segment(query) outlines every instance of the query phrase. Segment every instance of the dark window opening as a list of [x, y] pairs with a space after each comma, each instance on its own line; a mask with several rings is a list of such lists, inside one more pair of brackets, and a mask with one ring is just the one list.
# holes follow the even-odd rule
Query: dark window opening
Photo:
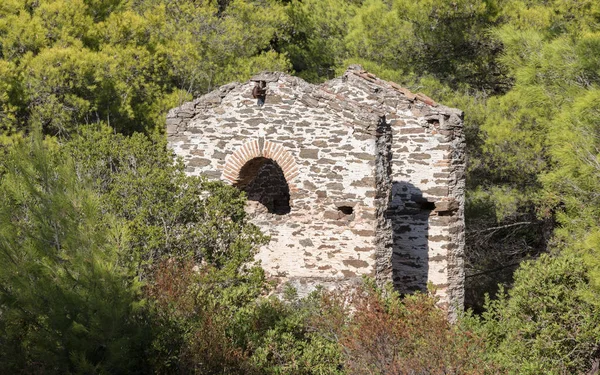
[[439, 126], [440, 123], [438, 119], [428, 119], [427, 122], [435, 127], [439, 127]]
[[239, 175], [239, 179], [235, 186], [247, 193], [248, 200], [259, 202], [271, 214], [283, 215], [291, 212], [290, 201], [290, 193], [288, 185], [281, 167], [274, 161], [270, 159], [262, 157], [258, 157], [247, 162], [242, 168]]
[[431, 211], [435, 209], [435, 202], [430, 202], [425, 200], [418, 203], [421, 209]]
[[351, 215], [353, 212], [353, 208], [349, 206], [341, 206], [337, 209], [345, 215]]

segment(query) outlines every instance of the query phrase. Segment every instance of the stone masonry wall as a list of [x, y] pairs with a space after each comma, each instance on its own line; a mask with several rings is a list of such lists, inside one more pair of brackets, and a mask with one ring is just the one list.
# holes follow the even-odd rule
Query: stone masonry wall
[[[357, 67], [352, 67], [341, 77], [316, 86], [282, 73], [264, 73], [252, 79], [267, 81], [267, 97], [264, 107], [258, 107], [251, 95], [254, 82], [230, 84], [168, 113], [167, 130], [170, 147], [184, 159], [187, 173], [222, 180], [250, 193], [248, 210], [254, 223], [273, 238], [271, 242], [262, 248], [258, 256], [269, 276], [293, 283], [303, 295], [319, 284], [329, 287], [355, 282], [363, 275], [375, 276], [379, 282], [392, 281], [401, 292], [422, 290], [428, 281], [438, 286], [440, 297], [452, 310], [463, 303], [463, 278], [462, 253], [464, 246], [464, 141], [461, 112], [437, 104], [421, 94], [414, 94], [392, 83], [381, 80]], [[285, 181], [289, 190], [289, 209], [278, 212], [268, 208], [275, 196], [285, 196]]]

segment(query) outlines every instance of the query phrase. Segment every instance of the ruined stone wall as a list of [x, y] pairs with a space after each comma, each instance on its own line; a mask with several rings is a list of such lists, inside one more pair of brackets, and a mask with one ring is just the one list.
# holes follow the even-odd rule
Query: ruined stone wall
[[[167, 120], [169, 143], [177, 155], [183, 157], [188, 173], [223, 180], [248, 192], [251, 200], [248, 207], [253, 221], [273, 239], [258, 255], [269, 276], [292, 282], [303, 293], [317, 285], [334, 286], [354, 281], [362, 275], [373, 275], [380, 282], [392, 281], [401, 292], [423, 290], [428, 282], [435, 284], [443, 301], [452, 307], [462, 305], [463, 296], [464, 202], [464, 141], [461, 112], [437, 104], [421, 94], [416, 95], [392, 83], [381, 80], [355, 67], [339, 78], [318, 86], [310, 85], [300, 79], [277, 73], [264, 75], [259, 78], [267, 81], [267, 97], [265, 106], [260, 108], [250, 96], [254, 83], [231, 84], [171, 111]], [[289, 211], [269, 209], [275, 198], [285, 195], [279, 186], [283, 178], [289, 189]]]
[[[380, 190], [388, 193], [385, 213], [379, 216], [379, 277], [382, 281], [391, 279], [398, 290], [405, 293], [426, 289], [428, 282], [436, 286], [438, 294], [442, 300], [452, 304], [449, 308], [453, 311], [456, 305], [462, 306], [464, 298], [464, 267], [463, 262], [464, 240], [464, 194], [465, 146], [462, 125], [462, 111], [439, 105], [423, 95], [418, 96], [394, 84], [380, 80], [373, 76], [356, 70], [349, 70], [343, 77], [326, 83], [328, 89], [337, 95], [348, 96], [385, 114], [385, 126], [380, 126], [380, 134], [386, 138], [379, 148], [378, 154], [382, 160], [378, 173], [382, 174]], [[382, 86], [392, 88], [385, 91]]]
[[[208, 106], [206, 100], [188, 103], [170, 115], [168, 125], [169, 144], [175, 152], [185, 160], [187, 174], [194, 175], [202, 174], [236, 184], [244, 167], [258, 158], [270, 158], [280, 166], [289, 185], [290, 197], [290, 212], [284, 215], [270, 214], [251, 202], [249, 207], [255, 224], [272, 237], [271, 243], [260, 250], [258, 256], [268, 274], [294, 283], [302, 292], [311, 289], [315, 284], [336, 285], [342, 280], [349, 281], [366, 274], [373, 275], [375, 260], [373, 247], [375, 210], [374, 206], [375, 190], [374, 168], [376, 155], [375, 136], [356, 128], [328, 107], [318, 105], [310, 106], [311, 97], [302, 98], [303, 91], [290, 89], [307, 84], [295, 78], [283, 75], [277, 82], [268, 82], [267, 103], [260, 109], [250, 95], [254, 83], [231, 86], [223, 89], [218, 106]], [[377, 121], [377, 117], [370, 117], [371, 121]]]
[[432, 282], [438, 289], [438, 293], [444, 300], [462, 302], [464, 275], [462, 253], [464, 246], [464, 215], [463, 211], [464, 199], [464, 173], [465, 163], [463, 151], [455, 151], [464, 149], [461, 121], [457, 112], [446, 111], [439, 113], [428, 108], [428, 114], [418, 120], [393, 120], [392, 175], [393, 183], [389, 211], [392, 220], [394, 249], [392, 258], [393, 278], [395, 284], [403, 291], [423, 290], [428, 282]]

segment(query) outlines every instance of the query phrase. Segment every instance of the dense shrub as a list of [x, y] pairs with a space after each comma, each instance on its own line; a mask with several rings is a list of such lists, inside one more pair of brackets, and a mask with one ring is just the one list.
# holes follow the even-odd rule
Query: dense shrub
[[[263, 270], [253, 260], [254, 251], [266, 238], [245, 219], [243, 193], [223, 185], [185, 176], [181, 163], [175, 162], [164, 141], [141, 135], [126, 137], [101, 129], [88, 128], [64, 147], [49, 138], [44, 143], [38, 135], [9, 148], [0, 168], [0, 334], [0, 370], [9, 373], [138, 373], [184, 371], [246, 373], [243, 362], [236, 362], [237, 356], [244, 357], [243, 352], [225, 339], [224, 333], [236, 311], [255, 302], [266, 286]], [[183, 285], [181, 296], [170, 292], [176, 285]], [[199, 267], [197, 272], [188, 271], [193, 266]], [[208, 362], [217, 367], [206, 367]]]
[[498, 363], [505, 372], [512, 374], [582, 374], [587, 372], [600, 357], [600, 310], [598, 292], [589, 286], [589, 269], [579, 257], [570, 254], [553, 257], [545, 255], [538, 260], [524, 263], [516, 273], [514, 287], [506, 293], [502, 291], [496, 300], [488, 300], [487, 310], [481, 318], [472, 318], [470, 325], [484, 337], [488, 347], [486, 355]]
[[494, 367], [483, 359], [484, 345], [482, 338], [459, 325], [454, 325], [448, 321], [446, 311], [436, 306], [436, 299], [425, 294], [417, 294], [400, 299], [397, 293], [390, 289], [383, 292], [367, 282], [363, 287], [342, 294], [330, 293], [324, 295], [323, 314], [317, 317], [318, 325], [323, 332], [336, 339], [344, 355], [343, 365], [347, 374], [481, 374], [494, 373]]
[[285, 302], [278, 299], [261, 297], [249, 290], [246, 284], [236, 283], [232, 279], [218, 281], [220, 271], [209, 265], [198, 265], [188, 261], [179, 262], [168, 260], [161, 263], [153, 272], [146, 294], [154, 302], [153, 309], [156, 322], [160, 327], [153, 346], [155, 369], [158, 373], [242, 374], [342, 374], [339, 370], [341, 357], [336, 343], [322, 338], [309, 323], [311, 319], [320, 313], [319, 295], [315, 294], [305, 299]]
[[[249, 363], [247, 353], [234, 345], [233, 340], [228, 335], [228, 328], [232, 319], [248, 302], [238, 300], [228, 301], [223, 294], [242, 294], [244, 285], [228, 285], [217, 282], [215, 276], [219, 271], [210, 266], [198, 267], [191, 261], [178, 261], [171, 259], [160, 262], [154, 269], [145, 293], [153, 302], [154, 323], [157, 327], [158, 334], [153, 344], [153, 356], [154, 372], [159, 373], [222, 374], [248, 374], [257, 373]], [[256, 298], [256, 295], [244, 296]]]
[[77, 135], [63, 147], [64, 153], [76, 160], [75, 167], [79, 176], [90, 181], [94, 190], [100, 195], [103, 209], [123, 220], [127, 235], [123, 240], [129, 251], [129, 256], [145, 268], [166, 257], [186, 258], [191, 257], [198, 263], [203, 261], [220, 268], [226, 268], [232, 273], [242, 269], [251, 277], [262, 277], [262, 271], [251, 262], [256, 247], [267, 240], [256, 227], [248, 222], [244, 211], [245, 195], [238, 190], [218, 182], [210, 182], [203, 178], [186, 176], [183, 163], [175, 160], [174, 153], [167, 148], [166, 140], [159, 135], [149, 136], [137, 133], [131, 136], [116, 134], [106, 125], [82, 127]]
[[123, 260], [120, 242], [123, 233], [119, 221], [113, 216], [102, 212], [98, 195], [78, 178], [75, 172], [72, 159], [60, 157], [51, 141], [43, 143], [39, 135], [13, 147], [3, 161], [4, 173], [0, 181], [0, 374], [56, 374], [61, 373], [84, 374], [120, 373], [141, 374], [149, 372], [146, 353], [152, 338], [152, 331], [147, 323], [147, 311], [140, 292], [140, 285]]

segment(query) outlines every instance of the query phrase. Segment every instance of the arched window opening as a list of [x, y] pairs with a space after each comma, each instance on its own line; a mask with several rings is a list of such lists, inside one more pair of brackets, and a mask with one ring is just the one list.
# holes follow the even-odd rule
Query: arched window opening
[[290, 212], [290, 193], [288, 184], [281, 168], [274, 160], [262, 157], [257, 157], [247, 162], [242, 168], [239, 174], [238, 180], [235, 186], [246, 192], [249, 200], [259, 202], [271, 214], [283, 215]]

